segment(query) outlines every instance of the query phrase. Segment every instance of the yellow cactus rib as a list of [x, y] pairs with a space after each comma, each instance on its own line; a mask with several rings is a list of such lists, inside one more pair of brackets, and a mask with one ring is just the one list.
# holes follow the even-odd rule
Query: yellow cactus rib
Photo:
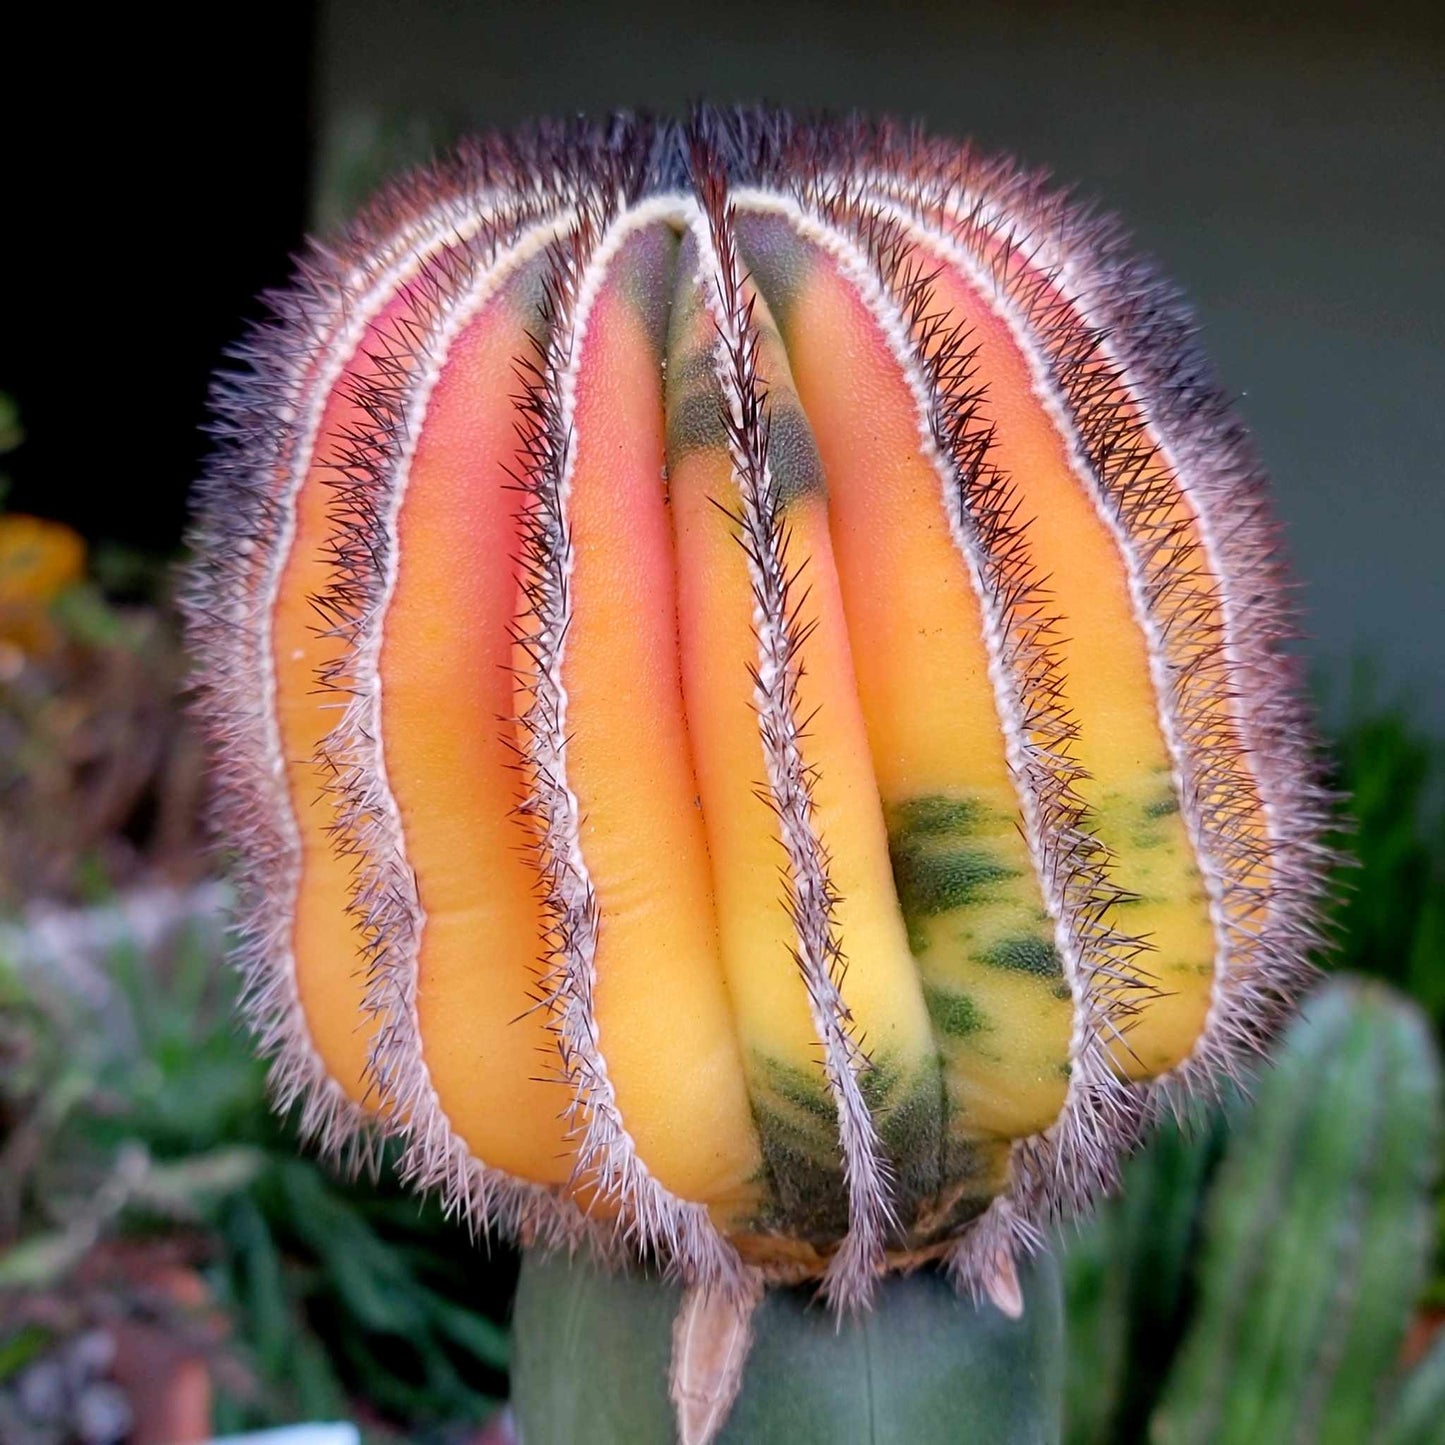
[[[666, 376], [668, 494], [675, 541], [682, 685], [710, 861], [723, 972], [727, 982], [765, 1153], [771, 1162], [783, 1150], [789, 1167], [776, 1163], [776, 1206], [787, 1218], [807, 1219], [809, 1178], [825, 1197], [838, 1165], [836, 1131], [805, 987], [791, 958], [797, 935], [783, 902], [776, 814], [760, 786], [766, 773], [750, 679], [758, 666], [751, 577], [734, 518], [737, 503], [714, 359], [716, 333], [706, 306], [697, 238], [689, 232], [682, 243], [670, 321]], [[823, 1159], [804, 1145], [821, 1115], [824, 1124]]]
[[[704, 155], [701, 188], [707, 229], [697, 237], [703, 295], [702, 333], [683, 340], [695, 354], [679, 356], [679, 370], [707, 375], [696, 358], [710, 321], [718, 336], [702, 398], [721, 392], [722, 416], [711, 437], [714, 460], [725, 445], [730, 464], [726, 491], [710, 496], [713, 536], [726, 527], [745, 555], [747, 568], [732, 606], [751, 619], [754, 735], [761, 740], [773, 855], [781, 842], [785, 860], [784, 901], [792, 931], [781, 940], [802, 974], [829, 1095], [808, 1097], [807, 1074], [787, 1059], [758, 1060], [755, 1076], [786, 1066], [783, 1078], [762, 1079], [765, 1107], [793, 1087], [792, 1106], [826, 1118], [825, 1098], [835, 1105], [848, 1207], [845, 1236], [827, 1268], [824, 1289], [837, 1301], [865, 1299], [887, 1239], [896, 1234], [894, 1209], [906, 1192], [910, 1216], [939, 1193], [941, 1081], [923, 996], [908, 949], [889, 866], [886, 835], [870, 761], [829, 535], [826, 493], [818, 456], [766, 304], [740, 277], [732, 214], [717, 172]], [[752, 1044], [745, 984], [762, 961], [733, 982], [746, 1043]], [[763, 927], [778, 928], [776, 893]]]
[[1299, 703], [1298, 668], [1280, 650], [1295, 631], [1257, 463], [1227, 398], [1210, 383], [1196, 348], [1193, 323], [1173, 289], [1124, 252], [1115, 223], [1085, 216], [1019, 173], [937, 148], [932, 167], [869, 175], [873, 192], [901, 203], [975, 259], [1000, 311], [1033, 336], [1041, 390], [1054, 392], [1075, 465], [1125, 559], [1137, 618], [1148, 634], [1162, 727], [1174, 761], [1181, 812], [1210, 901], [1215, 943], [1212, 995], [1203, 1031], [1171, 1073], [1170, 1087], [1185, 1090], [1253, 1055], [1274, 1030], [1300, 983], [1303, 955], [1321, 941], [1311, 921], [1320, 899], [1327, 806], [1314, 778], [1312, 731]]
[[[1270, 936], [1280, 922], [1288, 935], [1292, 916], [1313, 905], [1314, 885], [1291, 897], [1290, 875], [1301, 869], [1279, 827], [1285, 818], [1303, 814], [1303, 834], [1312, 837], [1321, 820], [1318, 802], [1287, 796], [1298, 779], [1298, 751], [1308, 734], [1290, 701], [1282, 721], [1257, 708], [1253, 721], [1241, 707], [1242, 680], [1253, 658], [1255, 689], [1278, 695], [1280, 659], [1266, 657], [1283, 633], [1277, 616], [1242, 621], [1237, 600], [1260, 580], [1264, 597], [1274, 589], [1271, 533], [1261, 514], [1261, 498], [1244, 491], [1236, 474], [1200, 486], [1197, 473], [1219, 468], [1215, 447], [1196, 448], [1187, 468], [1147, 417], [1141, 392], [1108, 337], [1138, 328], [1127, 307], [1143, 301], [1164, 310], [1153, 294], [1110, 308], [1093, 286], [1099, 317], [1088, 314], [1076, 268], [1069, 268], [1069, 285], [1057, 274], [1062, 258], [1013, 252], [997, 272], [999, 286], [1037, 329], [1100, 507], [1114, 528], [1130, 570], [1131, 590], [1151, 639], [1162, 720], [1182, 780], [1183, 815], [1209, 888], [1218, 942], [1213, 1007], [1191, 1064], [1231, 1027], [1223, 1000], [1233, 992], [1254, 996], [1246, 1015], [1266, 1031], [1279, 1012], [1268, 960], [1278, 952], [1291, 953], [1299, 944]], [[1286, 807], [1269, 807], [1270, 757], [1283, 749], [1290, 765], [1283, 771]], [[1228, 520], [1208, 518], [1208, 502], [1228, 508]]]
[[[740, 1258], [712, 1221], [705, 1200], [681, 1197], [656, 1175], [623, 1111], [610, 1059], [616, 1054], [653, 1157], [690, 1188], [721, 1190], [721, 1213], [737, 1209], [755, 1149], [712, 931], [705, 916], [684, 921], [678, 957], [670, 959], [656, 929], [668, 916], [669, 900], [654, 893], [651, 911], [636, 902], [641, 867], [672, 869], [671, 887], [692, 890], [703, 877], [697, 837], [680, 818], [662, 839], [593, 829], [571, 775], [572, 746], [578, 744], [581, 787], [608, 788], [605, 769], [621, 765], [645, 790], [670, 785], [670, 801], [687, 807], [685, 758], [678, 744], [662, 764], [639, 753], [636, 707], [649, 708], [664, 737], [679, 724], [665, 697], [632, 703], [618, 694], [625, 680], [588, 670], [592, 660], [573, 651], [579, 626], [591, 647], [615, 647], [645, 676], [666, 683], [672, 627], [666, 609], [657, 610], [660, 551], [653, 550], [651, 596], [632, 585], [609, 596], [623, 553], [600, 545], [584, 560], [574, 544], [573, 524], [594, 530], [608, 511], [609, 468], [620, 462], [642, 526], [660, 549], [661, 422], [656, 367], [640, 325], [627, 354], [618, 353], [616, 330], [590, 324], [599, 307], [625, 322], [625, 284], [617, 285], [618, 253], [646, 220], [665, 218], [666, 204], [617, 219], [615, 180], [579, 209], [576, 223], [554, 248], [547, 280], [549, 333], [526, 406], [533, 425], [528, 440], [522, 742], [552, 956], [545, 984], [574, 1097], [578, 1186], [619, 1209], [621, 1224], [642, 1249], [656, 1249], [691, 1278], [735, 1292], [746, 1290]], [[680, 1131], [666, 1104], [666, 1091], [687, 1090], [692, 1069], [704, 1070], [719, 1095], [705, 1106], [723, 1132], [715, 1138]], [[675, 1016], [661, 1015], [638, 997], [659, 982], [662, 967], [677, 970], [667, 987], [689, 1001]], [[664, 1079], [649, 1069], [648, 1051], [668, 1057], [681, 1038], [684, 1057]], [[638, 429], [614, 429], [607, 415], [608, 398], [627, 406]], [[668, 840], [694, 854], [663, 858]], [[574, 714], [570, 689], [574, 665], [580, 694]], [[643, 950], [630, 958], [623, 950], [635, 939]], [[590, 847], [601, 873], [594, 877], [586, 848]]]
[[889, 827], [895, 878], [948, 1072], [951, 1137], [963, 1146], [1010, 1141], [1049, 1128], [1062, 1108], [1067, 1088], [1072, 1012], [1067, 981], [1053, 944], [1053, 925], [1035, 879], [994, 692], [983, 622], [964, 561], [952, 541], [939, 474], [924, 450], [916, 399], [870, 304], [822, 247], [778, 216], [765, 235], [743, 221], [744, 250], [764, 288], [782, 265], [802, 274], [789, 293], [782, 326], [804, 406], [815, 429], [829, 483], [829, 515], [875, 772]]
[[[596, 898], [594, 1026], [623, 1123], [646, 1170], [673, 1194], [709, 1205], [720, 1226], [736, 1226], [756, 1214], [756, 1179], [761, 1163], [718, 949], [707, 850], [683, 707], [676, 621], [676, 570], [662, 474], [664, 464], [661, 347], [678, 244], [672, 227], [661, 220], [639, 227], [605, 260], [596, 260], [577, 307], [566, 520], [571, 608], [560, 678], [567, 700], [566, 775], [579, 812], [578, 847]], [[674, 1009], [658, 1010], [662, 997], [674, 1000]]]
[[1147, 637], [1135, 613], [1125, 563], [1114, 538], [1075, 471], [1066, 436], [1034, 387], [1032, 339], [1016, 335], [966, 269], [967, 261], [950, 242], [917, 229], [910, 238], [940, 271], [933, 288], [937, 306], [975, 337], [978, 382], [988, 388], [980, 410], [993, 428], [995, 460], [1014, 482], [1018, 526], [1026, 533], [1033, 565], [1046, 577], [1059, 620], [1063, 699], [1078, 723], [1076, 755], [1087, 777], [1079, 782], [1091, 826], [1112, 856], [1111, 879], [1128, 897], [1115, 926], [1148, 947], [1139, 964], [1157, 987], [1114, 1052], [1117, 1065], [1132, 1078], [1156, 1076], [1185, 1061], [1204, 1028], [1213, 990], [1215, 938], [1206, 888], [1181, 814], [1171, 755], [1161, 721]]
[[811, 779], [810, 795], [816, 833], [826, 855], [828, 880], [835, 894], [832, 913], [845, 969], [839, 990], [869, 1064], [861, 1084], [892, 1171], [894, 1207], [908, 1215], [935, 1206], [943, 1183], [943, 1096], [938, 1054], [891, 867], [888, 820], [878, 794], [830, 524], [832, 494], [814, 434], [793, 382], [789, 359], [764, 298], [749, 284], [743, 288], [756, 336], [756, 383], [766, 398], [767, 464], [780, 499], [786, 563], [797, 563], [788, 591], [798, 599], [794, 617], [803, 639], [799, 647], [796, 697], [801, 760]]

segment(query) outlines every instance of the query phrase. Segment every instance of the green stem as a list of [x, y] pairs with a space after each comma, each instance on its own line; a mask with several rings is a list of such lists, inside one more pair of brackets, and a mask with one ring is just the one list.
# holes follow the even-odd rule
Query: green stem
[[[991, 1304], [960, 1299], [934, 1270], [890, 1278], [880, 1287], [873, 1310], [841, 1324], [806, 1289], [770, 1290], [751, 1318], [751, 1345], [735, 1403], [715, 1437], [716, 1445], [871, 1445], [987, 1442], [991, 1445], [1058, 1445], [1064, 1369], [1063, 1321], [1057, 1268], [1050, 1259], [1022, 1267], [1023, 1318], [1010, 1319]], [[675, 1320], [684, 1300], [680, 1288], [637, 1274], [608, 1275], [585, 1258], [529, 1254], [524, 1262], [515, 1314], [513, 1403], [523, 1445], [672, 1445], [681, 1438], [670, 1393]]]

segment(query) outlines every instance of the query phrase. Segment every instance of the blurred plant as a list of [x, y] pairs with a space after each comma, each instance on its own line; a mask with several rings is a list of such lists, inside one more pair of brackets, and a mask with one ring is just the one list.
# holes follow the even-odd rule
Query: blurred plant
[[83, 540], [65, 525], [22, 514], [0, 514], [0, 672], [10, 674], [23, 665], [25, 656], [45, 656], [60, 644], [60, 633], [51, 612], [59, 596], [79, 583], [85, 571], [85, 546]]
[[316, 233], [334, 233], [350, 219], [387, 178], [430, 161], [453, 146], [466, 127], [458, 116], [439, 112], [352, 106], [332, 113], [328, 118], [319, 144], [311, 230]]
[[[4, 393], [0, 393], [0, 455], [13, 451], [24, 440], [24, 433], [20, 421], [18, 408], [12, 398]], [[0, 485], [4, 484], [4, 478], [0, 475]]]
[[1379, 984], [1340, 980], [1323, 986], [1286, 1039], [1276, 1067], [1261, 1076], [1253, 1105], [1236, 1094], [1195, 1131], [1170, 1126], [1130, 1165], [1123, 1196], [1106, 1206], [1070, 1249], [1066, 1263], [1071, 1332], [1069, 1445], [1185, 1445], [1272, 1440], [1429, 1445], [1445, 1415], [1445, 1335], [1415, 1372], [1403, 1377], [1397, 1364], [1428, 1260], [1431, 1189], [1438, 1167], [1442, 1109], [1439, 1059], [1419, 1011]]
[[[289, 1125], [273, 1120], [266, 1105], [263, 1069], [233, 1024], [234, 990], [216, 928], [183, 921], [168, 944], [149, 953], [125, 946], [111, 948], [101, 969], [0, 966], [0, 1438], [23, 1441], [4, 1415], [38, 1364], [54, 1372], [74, 1338], [143, 1318], [204, 1359], [219, 1389], [214, 1415], [218, 1430], [355, 1414], [385, 1438], [415, 1439], [424, 1428], [479, 1421], [494, 1409], [506, 1360], [505, 1331], [477, 1305], [506, 1292], [508, 1264], [492, 1261], [461, 1231], [386, 1185], [345, 1183], [302, 1157]], [[168, 1269], [131, 1267], [144, 1251]], [[172, 1288], [179, 1274], [204, 1285], [190, 1290]]]
[[1445, 1042], [1445, 745], [1414, 727], [1401, 707], [1380, 707], [1371, 688], [1359, 681], [1344, 725], [1336, 733], [1333, 750], [1338, 785], [1347, 798], [1339, 846], [1350, 855], [1353, 865], [1341, 871], [1334, 921], [1338, 941], [1330, 960], [1335, 967], [1382, 977], [1411, 994], [1431, 1015], [1439, 1039]]
[[208, 866], [200, 837], [201, 764], [195, 739], [176, 702], [186, 674], [160, 566], [102, 547], [87, 558], [85, 544], [71, 529], [36, 517], [0, 513], [0, 910], [40, 898], [77, 900], [98, 886], [123, 887], [157, 874], [177, 883], [195, 882]]
[[[477, 1305], [504, 1307], [513, 1264], [491, 1259], [458, 1229], [389, 1186], [344, 1183], [298, 1155], [297, 1136], [266, 1107], [264, 1069], [234, 1024], [236, 983], [222, 961], [218, 886], [196, 884], [210, 864], [200, 841], [200, 775], [194, 742], [177, 702], [185, 678], [161, 564], [109, 548], [87, 549], [69, 528], [37, 518], [0, 513], [0, 1437], [10, 1445], [121, 1437], [131, 1416], [109, 1375], [199, 1372], [201, 1413], [226, 1429], [350, 1413], [408, 1437], [442, 1422], [475, 1422], [491, 1412], [504, 1381], [505, 1333]], [[0, 451], [19, 440], [18, 418], [0, 397]]]

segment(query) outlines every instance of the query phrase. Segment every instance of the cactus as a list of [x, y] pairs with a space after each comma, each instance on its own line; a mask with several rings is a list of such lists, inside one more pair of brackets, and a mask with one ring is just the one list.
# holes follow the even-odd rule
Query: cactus
[[[746, 1377], [716, 1440], [718, 1445], [755, 1445], [774, 1440], [793, 1445], [850, 1445], [854, 1442], [996, 1439], [1014, 1445], [1055, 1445], [1059, 1438], [1063, 1328], [1053, 1259], [1040, 1255], [1019, 1270], [1025, 1309], [1020, 1320], [959, 1297], [936, 1271], [893, 1277], [881, 1283], [872, 1309], [839, 1325], [797, 1288], [770, 1291], [753, 1319], [754, 1341]], [[525, 1445], [668, 1445], [674, 1437], [667, 1368], [679, 1330], [680, 1290], [550, 1257], [527, 1256], [519, 1289], [515, 1329], [523, 1340], [548, 1340], [548, 1351], [519, 1355], [511, 1397]], [[707, 1438], [690, 1432], [692, 1401], [683, 1401], [683, 1440]]]
[[1159, 1445], [1287, 1440], [1342, 1445], [1374, 1439], [1410, 1309], [1423, 1283], [1430, 1245], [1430, 1188], [1438, 1168], [1441, 1133], [1441, 1078], [1428, 1027], [1419, 1013], [1376, 984], [1338, 983], [1312, 997], [1305, 1022], [1293, 1030], [1242, 1131], [1228, 1150], [1209, 1203], [1198, 1309], [1153, 1422], [1151, 1438]]
[[1206, 1184], [1216, 1166], [1226, 1133], [1226, 1109], [1213, 1106], [1202, 1117], [1165, 1121], [1146, 1147], [1125, 1165], [1118, 1194], [1085, 1227], [1064, 1230], [1065, 1292], [1070, 1338], [1067, 1425], [1069, 1445], [1117, 1445], [1139, 1439], [1187, 1323]]
[[335, 243], [313, 249], [216, 392], [220, 451], [202, 487], [188, 607], [201, 713], [217, 759], [219, 834], [237, 853], [250, 1007], [283, 1105], [297, 1103], [322, 1146], [367, 1154], [379, 1133], [402, 1136], [404, 1173], [479, 1227], [649, 1263], [744, 1320], [763, 1286], [814, 1282], [839, 1313], [865, 1308], [890, 1272], [934, 1265], [1012, 1314], [1022, 1307], [1015, 1257], [1106, 1187], [1149, 1114], [1263, 1047], [1304, 979], [1322, 873], [1321, 800], [1286, 643], [1291, 624], [1258, 471], [1238, 425], [1199, 358], [1179, 299], [1101, 222], [1007, 162], [893, 127], [701, 110], [683, 125], [624, 116], [487, 140], [393, 186]]

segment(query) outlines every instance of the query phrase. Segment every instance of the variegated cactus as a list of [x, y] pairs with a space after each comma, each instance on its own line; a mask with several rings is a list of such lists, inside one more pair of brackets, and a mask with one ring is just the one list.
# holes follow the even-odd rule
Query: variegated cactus
[[1005, 161], [889, 126], [797, 123], [780, 114], [701, 112], [681, 126], [626, 117], [487, 140], [392, 187], [347, 234], [310, 254], [218, 391], [221, 449], [203, 488], [189, 618], [220, 785], [219, 831], [238, 856], [251, 1008], [284, 1104], [299, 1100], [325, 1144], [392, 1129], [405, 1139], [405, 1171], [480, 1226], [658, 1259], [677, 1277], [741, 1299], [759, 1281], [817, 1280], [835, 1306], [863, 1306], [888, 1271], [934, 1260], [1007, 1307], [1018, 1303], [1012, 1258], [1105, 1188], [1151, 1107], [1256, 1051], [1290, 1007], [1311, 945], [1321, 807], [1286, 642], [1291, 621], [1258, 470], [1236, 419], [1200, 360], [1178, 296], [1123, 248], [1117, 231]]

